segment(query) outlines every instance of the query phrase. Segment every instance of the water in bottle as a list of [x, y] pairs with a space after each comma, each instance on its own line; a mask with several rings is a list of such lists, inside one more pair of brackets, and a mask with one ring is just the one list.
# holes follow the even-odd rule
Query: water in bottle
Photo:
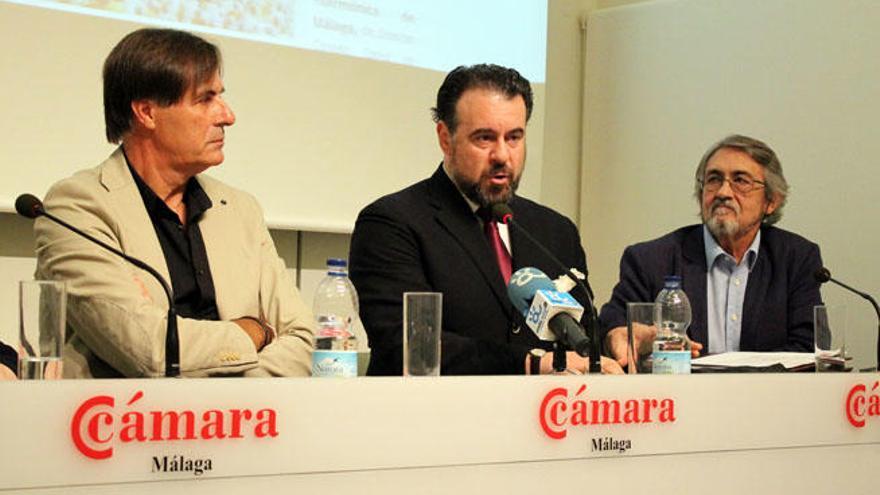
[[314, 298], [313, 309], [317, 322], [316, 346], [313, 356], [312, 376], [323, 377], [356, 377], [358, 368], [358, 339], [355, 334], [355, 326], [358, 316], [358, 298], [355, 288], [347, 275], [347, 263], [345, 259], [331, 258], [327, 260], [327, 274], [318, 287]]
[[691, 370], [691, 347], [686, 332], [692, 320], [691, 307], [687, 296], [681, 287], [681, 276], [666, 276], [664, 288], [658, 295], [656, 300], [657, 304], [655, 323], [657, 327], [657, 335], [654, 342], [652, 358], [653, 364], [653, 374], [688, 374]]

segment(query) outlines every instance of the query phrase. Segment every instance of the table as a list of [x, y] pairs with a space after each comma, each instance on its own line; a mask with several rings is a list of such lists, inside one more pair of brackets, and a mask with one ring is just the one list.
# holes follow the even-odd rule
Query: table
[[880, 454], [880, 373], [674, 375], [670, 376], [504, 376], [482, 377], [315, 379], [135, 379], [0, 383], [2, 450], [0, 492], [31, 488], [30, 493], [229, 493], [320, 491], [334, 493], [527, 493], [550, 490], [610, 489], [632, 493], [829, 493], [840, 490], [858, 494], [876, 490]]

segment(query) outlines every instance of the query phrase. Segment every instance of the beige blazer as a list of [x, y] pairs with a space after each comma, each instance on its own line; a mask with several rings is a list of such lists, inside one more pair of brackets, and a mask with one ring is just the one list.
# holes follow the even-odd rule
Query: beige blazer
[[[214, 204], [198, 223], [205, 243], [221, 321], [204, 321], [178, 317], [182, 376], [246, 375], [251, 376], [306, 376], [310, 374], [314, 329], [313, 315], [304, 304], [273, 244], [258, 204], [252, 196], [201, 174], [197, 179]], [[164, 375], [164, 346], [168, 305], [162, 287], [148, 274], [42, 217], [35, 221], [37, 278], [67, 281], [68, 285], [67, 341], [64, 351], [64, 377], [152, 377]], [[102, 165], [80, 172], [53, 185], [43, 202], [47, 211], [154, 267], [170, 283], [170, 276], [158, 238], [120, 147]], [[231, 320], [246, 316], [263, 318], [276, 329], [278, 337], [257, 354], [250, 338]]]

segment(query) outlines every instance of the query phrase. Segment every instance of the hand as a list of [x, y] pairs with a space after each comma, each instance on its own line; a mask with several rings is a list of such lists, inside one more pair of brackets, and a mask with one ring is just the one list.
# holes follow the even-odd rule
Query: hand
[[[626, 327], [621, 326], [610, 330], [606, 335], [605, 341], [605, 345], [611, 355], [621, 367], [628, 365], [628, 333]], [[633, 330], [634, 347], [640, 355], [649, 353], [657, 332], [655, 326], [635, 323]]]
[[51, 380], [59, 380], [63, 378], [63, 361], [53, 361], [46, 364], [44, 371], [44, 379]]
[[602, 374], [624, 374], [624, 370], [617, 360], [602, 356], [601, 359], [601, 364]]
[[267, 343], [266, 338], [267, 334], [262, 325], [258, 320], [250, 317], [243, 317], [233, 320], [233, 322], [240, 326], [245, 333], [251, 338], [258, 353]]
[[9, 368], [3, 365], [0, 365], [0, 380], [16, 380], [17, 378], [16, 374]]
[[[621, 326], [613, 329], [608, 332], [605, 339], [605, 343], [606, 347], [620, 366], [626, 366], [628, 363], [627, 340], [627, 328]], [[634, 325], [634, 346], [640, 356], [650, 353], [657, 332], [655, 326], [636, 323]], [[693, 358], [699, 357], [700, 353], [704, 346], [700, 343], [689, 338], [691, 352]]]

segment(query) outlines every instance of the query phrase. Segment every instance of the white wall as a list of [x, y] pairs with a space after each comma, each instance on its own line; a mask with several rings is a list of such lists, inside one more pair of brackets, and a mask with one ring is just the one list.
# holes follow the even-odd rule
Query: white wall
[[[587, 33], [585, 23], [589, 13], [604, 8], [646, 1], [642, 0], [549, 0], [547, 52], [547, 79], [545, 101], [546, 114], [544, 125], [543, 148], [543, 164], [541, 169], [540, 195], [535, 198], [579, 223], [582, 197], [581, 173], [583, 158], [583, 140], [584, 70]], [[589, 261], [591, 247], [589, 238], [585, 238], [585, 247]], [[526, 177], [530, 179], [536, 172], [528, 165]]]

